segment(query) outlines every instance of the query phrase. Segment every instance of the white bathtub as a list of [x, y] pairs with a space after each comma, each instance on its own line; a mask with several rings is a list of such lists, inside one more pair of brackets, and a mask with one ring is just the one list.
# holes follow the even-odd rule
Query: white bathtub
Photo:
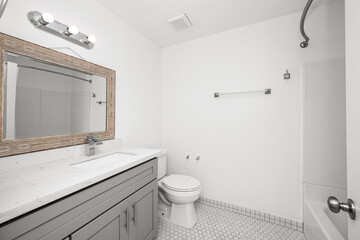
[[328, 210], [326, 203], [314, 201], [305, 200], [304, 207], [304, 233], [306, 240], [347, 240], [347, 215], [344, 213], [334, 214]]

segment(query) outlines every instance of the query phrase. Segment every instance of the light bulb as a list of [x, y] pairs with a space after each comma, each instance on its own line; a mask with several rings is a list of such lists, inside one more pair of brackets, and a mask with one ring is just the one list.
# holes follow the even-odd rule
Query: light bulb
[[77, 27], [73, 25], [72, 25], [68, 27], [66, 31], [66, 34], [69, 35], [74, 35], [78, 34], [79, 31]]
[[54, 18], [53, 15], [47, 12], [44, 12], [41, 16], [40, 23], [44, 25], [46, 25], [50, 23], [54, 22]]
[[86, 42], [89, 43], [95, 43], [96, 41], [96, 37], [93, 35], [89, 35], [88, 37], [87, 35]]

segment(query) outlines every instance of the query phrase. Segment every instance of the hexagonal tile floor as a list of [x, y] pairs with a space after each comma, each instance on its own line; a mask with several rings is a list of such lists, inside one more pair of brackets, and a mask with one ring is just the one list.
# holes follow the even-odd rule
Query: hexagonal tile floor
[[213, 207], [205, 204], [196, 203], [196, 208], [199, 218], [197, 224], [191, 229], [186, 229], [172, 224], [161, 219], [159, 221], [159, 232], [157, 238], [154, 240], [193, 240], [191, 239], [200, 240], [210, 240], [214, 239], [219, 240], [286, 240], [303, 240], [304, 238], [302, 233], [280, 226], [253, 218], [245, 216], [232, 212]]

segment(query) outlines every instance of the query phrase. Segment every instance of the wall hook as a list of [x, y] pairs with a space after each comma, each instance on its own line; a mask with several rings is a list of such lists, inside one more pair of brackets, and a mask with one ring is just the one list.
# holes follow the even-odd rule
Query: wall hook
[[284, 80], [286, 80], [290, 79], [291, 75], [290, 74], [288, 71], [288, 69], [287, 69], [285, 74], [284, 75]]

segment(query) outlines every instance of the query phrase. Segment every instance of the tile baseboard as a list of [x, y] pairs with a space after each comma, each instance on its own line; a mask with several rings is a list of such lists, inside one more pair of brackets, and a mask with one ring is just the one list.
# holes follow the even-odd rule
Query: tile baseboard
[[200, 197], [197, 201], [197, 202], [224, 210], [230, 211], [244, 216], [250, 217], [277, 225], [296, 231], [303, 233], [304, 228], [302, 222], [298, 222], [293, 220], [281, 217], [267, 213], [235, 205], [215, 200], [203, 197]]

